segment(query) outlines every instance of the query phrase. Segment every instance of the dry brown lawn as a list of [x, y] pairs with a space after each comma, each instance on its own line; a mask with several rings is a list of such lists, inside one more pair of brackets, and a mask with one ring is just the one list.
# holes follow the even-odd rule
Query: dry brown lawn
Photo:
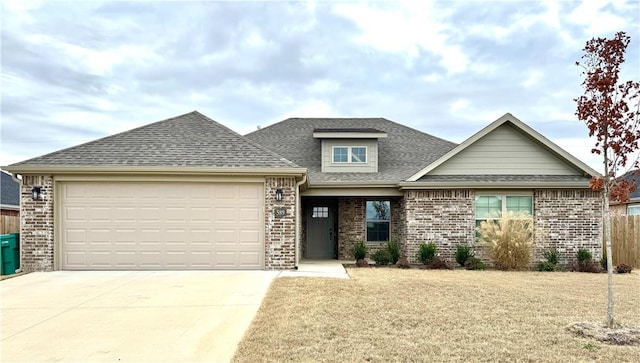
[[[274, 281], [257, 315], [236, 352], [234, 362], [440, 362], [447, 361], [470, 362], [640, 362], [640, 347], [616, 346], [573, 336], [565, 328], [574, 322], [604, 322], [606, 310], [606, 274], [595, 274], [568, 272], [545, 273], [533, 272], [410, 270], [378, 268], [348, 269], [352, 278], [348, 280], [317, 278], [280, 278]], [[640, 326], [640, 275], [635, 271], [631, 274], [614, 276], [616, 296], [616, 320], [624, 324]]]

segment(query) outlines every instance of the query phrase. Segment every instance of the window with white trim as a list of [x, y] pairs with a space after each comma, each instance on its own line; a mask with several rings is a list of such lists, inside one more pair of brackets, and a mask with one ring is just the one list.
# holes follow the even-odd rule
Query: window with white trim
[[390, 233], [390, 221], [391, 217], [390, 210], [390, 201], [366, 201], [366, 238], [367, 242], [385, 242], [389, 241]]
[[495, 195], [477, 195], [475, 201], [475, 209], [476, 227], [479, 227], [481, 223], [489, 218], [498, 219], [508, 212], [524, 212], [533, 217], [533, 199], [532, 195], [517, 195], [497, 194]]
[[332, 159], [333, 163], [367, 163], [367, 146], [333, 146], [332, 149]]
[[629, 205], [627, 208], [627, 215], [640, 215], [640, 205]]

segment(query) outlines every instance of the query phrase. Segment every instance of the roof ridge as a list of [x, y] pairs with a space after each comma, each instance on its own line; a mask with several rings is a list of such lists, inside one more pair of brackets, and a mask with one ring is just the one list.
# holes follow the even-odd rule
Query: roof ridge
[[266, 130], [270, 128], [280, 124], [284, 122], [295, 120], [387, 120], [382, 117], [290, 117], [285, 119], [275, 122], [267, 126], [259, 128], [250, 132], [242, 136], [247, 136], [260, 131]]
[[275, 157], [276, 157], [289, 164], [293, 167], [300, 167], [300, 166], [269, 149], [240, 134], [226, 126], [197, 111], [193, 112], [215, 123], [233, 134], [241, 140], [257, 148], [270, 154]]

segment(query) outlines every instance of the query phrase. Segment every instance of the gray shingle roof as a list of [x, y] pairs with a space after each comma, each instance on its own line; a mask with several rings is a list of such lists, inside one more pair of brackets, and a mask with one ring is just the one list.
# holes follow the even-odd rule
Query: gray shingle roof
[[640, 198], [640, 169], [636, 169], [628, 172], [624, 174], [621, 178], [625, 179], [629, 182], [632, 183], [636, 183], [637, 187], [637, 188], [634, 192], [630, 194], [629, 198], [631, 199], [635, 199]]
[[286, 159], [240, 135], [196, 111], [157, 122], [128, 131], [11, 165], [11, 167], [28, 166], [90, 166], [111, 167], [124, 166], [157, 167], [196, 167], [289, 168], [298, 166]]
[[[309, 169], [309, 175], [310, 183], [333, 182], [384, 182], [395, 183], [404, 180], [429, 164], [456, 146], [456, 144], [382, 118], [291, 118], [250, 133], [246, 137], [298, 164]], [[385, 132], [389, 136], [378, 140], [379, 153], [378, 158], [378, 173], [321, 173], [321, 140], [312, 138], [314, 129], [346, 129], [374, 129]]]
[[3, 171], [0, 171], [1, 176], [0, 185], [0, 204], [5, 205], [20, 206], [20, 188], [19, 183], [14, 180], [11, 176]]

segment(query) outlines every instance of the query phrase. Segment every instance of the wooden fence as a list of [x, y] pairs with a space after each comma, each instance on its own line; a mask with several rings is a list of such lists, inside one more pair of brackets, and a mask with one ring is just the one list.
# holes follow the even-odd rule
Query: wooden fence
[[612, 258], [614, 266], [624, 263], [640, 270], [640, 216], [615, 216], [611, 217], [612, 247]]
[[0, 215], [0, 234], [19, 233], [20, 231], [20, 216], [16, 216]]

